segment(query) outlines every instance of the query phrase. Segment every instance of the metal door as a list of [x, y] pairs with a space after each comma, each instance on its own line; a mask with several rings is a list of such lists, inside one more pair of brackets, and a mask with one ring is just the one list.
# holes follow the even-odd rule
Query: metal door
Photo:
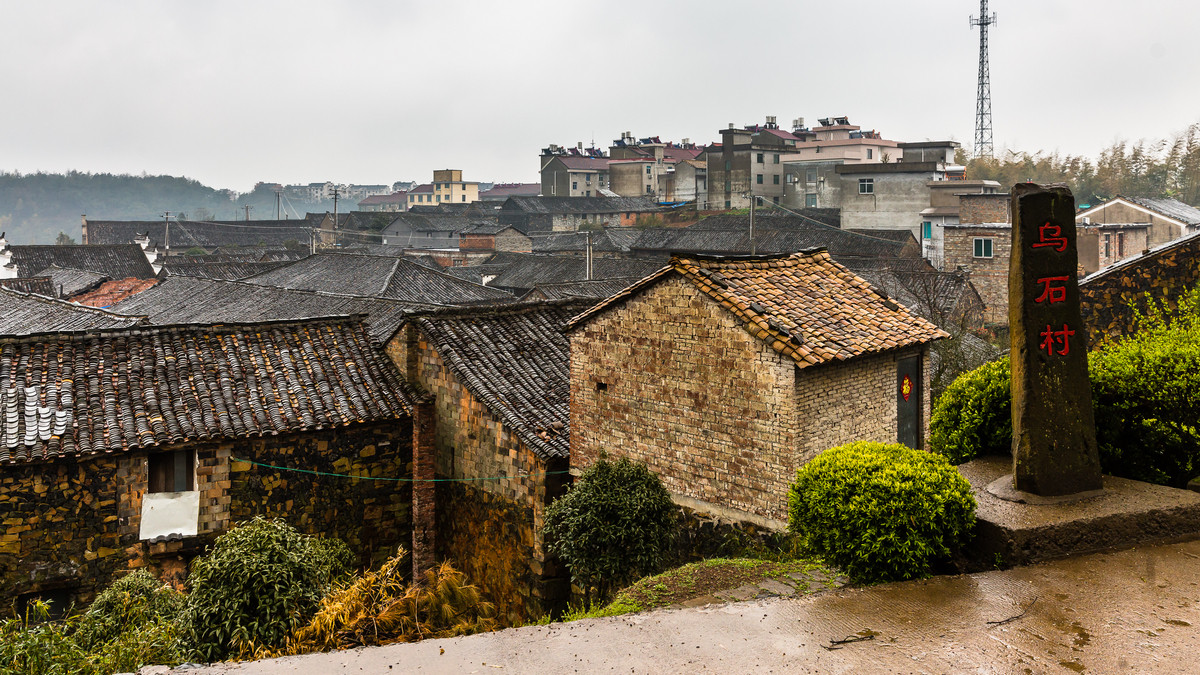
[[920, 356], [899, 358], [897, 370], [897, 396], [898, 442], [914, 449], [920, 449], [922, 440], [921, 412], [922, 390]]

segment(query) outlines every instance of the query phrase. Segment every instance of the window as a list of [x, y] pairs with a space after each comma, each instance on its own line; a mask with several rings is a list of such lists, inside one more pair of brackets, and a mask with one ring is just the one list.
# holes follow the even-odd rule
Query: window
[[872, 159], [873, 157], [873, 149], [867, 149], [867, 159]]
[[778, 175], [774, 175], [773, 178], [773, 182], [776, 186], [780, 184], [780, 176]]
[[464, 195], [461, 196], [461, 201], [464, 202], [466, 202], [466, 196]]
[[571, 185], [571, 189], [573, 190], [577, 190], [578, 189], [578, 185], [577, 182], [573, 181]]
[[874, 190], [873, 179], [869, 178], [859, 179], [859, 194], [873, 194]]
[[169, 452], [155, 453], [148, 456], [148, 492], [154, 493], [190, 491], [194, 489], [194, 455], [192, 450], [178, 450]]
[[591, 190], [587, 190], [585, 196], [591, 197]]
[[761, 174], [757, 174], [756, 177], [756, 183], [759, 184], [763, 184], [763, 175]]
[[821, 151], [821, 146], [816, 146], [815, 151], [815, 153], [819, 154]]
[[974, 258], [993, 258], [993, 238], [974, 238]]
[[651, 166], [647, 165], [645, 168], [646, 170], [646, 174], [649, 175], [651, 174]]
[[805, 206], [809, 208], [817, 208], [817, 195], [814, 193], [808, 193], [805, 197]]
[[778, 153], [774, 153], [776, 154], [773, 154], [773, 163], [775, 164], [779, 164], [780, 162], [780, 156]]
[[725, 200], [724, 204], [724, 208], [726, 209], [730, 209], [731, 207], [731, 201], [729, 200]]
[[930, 221], [924, 221], [922, 224], [922, 239], [932, 239], [932, 225]]
[[764, 153], [757, 153], [756, 158], [756, 162], [760, 164], [764, 164]]
[[815, 183], [817, 180], [817, 173], [815, 169], [807, 169], [805, 174], [806, 178], [806, 182], [811, 183]]
[[592, 178], [593, 177], [589, 174], [588, 174], [586, 175], [585, 176], [585, 182], [590, 183]]

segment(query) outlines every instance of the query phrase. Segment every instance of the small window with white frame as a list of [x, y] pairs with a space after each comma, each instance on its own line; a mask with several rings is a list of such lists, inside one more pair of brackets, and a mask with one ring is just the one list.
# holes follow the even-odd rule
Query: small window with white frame
[[872, 178], [863, 178], [859, 180], [859, 194], [874, 194], [874, 182]]
[[973, 239], [973, 257], [978, 258], [993, 258], [993, 238], [978, 237]]

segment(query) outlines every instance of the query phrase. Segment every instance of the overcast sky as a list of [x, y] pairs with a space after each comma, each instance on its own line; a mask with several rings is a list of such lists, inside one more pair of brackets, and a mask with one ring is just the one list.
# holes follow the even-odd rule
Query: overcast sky
[[[648, 0], [368, 1], [349, 2], [0, 0], [0, 171], [69, 170], [185, 175], [215, 187], [249, 190], [256, 181], [371, 183], [430, 179], [433, 168], [462, 168], [468, 181], [536, 181], [539, 149], [551, 143], [607, 145], [623, 131], [670, 140], [715, 141], [727, 123], [750, 124], [774, 114], [781, 124], [835, 115], [899, 141], [951, 138], [970, 145], [974, 132], [978, 31], [967, 24], [977, 0], [759, 0], [753, 3]], [[990, 34], [995, 147], [1094, 155], [1117, 139], [1161, 138], [1200, 121], [1200, 60], [1195, 55], [1199, 5], [1173, 0], [991, 0], [999, 21]]]

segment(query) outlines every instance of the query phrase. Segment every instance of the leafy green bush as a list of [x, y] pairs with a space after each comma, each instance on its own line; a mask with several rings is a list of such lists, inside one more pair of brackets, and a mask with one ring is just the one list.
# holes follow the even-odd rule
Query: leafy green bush
[[899, 580], [927, 576], [933, 562], [948, 557], [968, 539], [974, 522], [975, 501], [969, 484], [943, 456], [911, 449], [899, 444], [856, 442], [829, 449], [801, 468], [789, 492], [789, 528], [802, 537], [807, 548], [843, 570], [852, 581], [863, 583]]
[[547, 550], [568, 566], [574, 580], [590, 596], [591, 587], [595, 587], [601, 600], [605, 599], [613, 589], [641, 576], [659, 571], [675, 539], [677, 524], [674, 504], [659, 478], [643, 464], [623, 459], [614, 462], [601, 459], [586, 470], [571, 489], [547, 508], [544, 528]]
[[0, 622], [0, 672], [4, 675], [72, 675], [89, 672], [85, 653], [69, 635], [71, 625], [70, 621], [49, 621], [49, 605], [41, 601], [35, 601], [27, 609], [25, 615]]
[[1142, 317], [1138, 332], [1089, 354], [1089, 366], [1102, 468], [1113, 475], [1183, 488], [1190, 479], [1200, 474], [1200, 289], [1183, 296], [1174, 312], [1151, 304], [1147, 315]]
[[337, 555], [331, 556], [325, 546], [315, 545], [312, 537], [304, 536], [282, 521], [256, 518], [221, 535], [208, 554], [193, 561], [189, 581], [191, 588], [181, 616], [181, 631], [194, 656], [206, 661], [221, 660], [237, 652], [240, 645], [253, 644], [269, 647], [282, 646], [291, 633], [310, 619], [328, 589], [328, 580], [340, 577], [346, 570], [330, 569], [329, 564], [337, 564]]
[[158, 621], [174, 621], [183, 605], [184, 595], [162, 583], [145, 570], [138, 570], [119, 579], [99, 594], [81, 618], [74, 635], [81, 647], [89, 651], [143, 625]]
[[1012, 443], [1010, 365], [1008, 356], [999, 360], [987, 363], [958, 377], [945, 391], [934, 407], [930, 421], [930, 449], [946, 456], [952, 464], [960, 464], [983, 454], [1010, 454]]

